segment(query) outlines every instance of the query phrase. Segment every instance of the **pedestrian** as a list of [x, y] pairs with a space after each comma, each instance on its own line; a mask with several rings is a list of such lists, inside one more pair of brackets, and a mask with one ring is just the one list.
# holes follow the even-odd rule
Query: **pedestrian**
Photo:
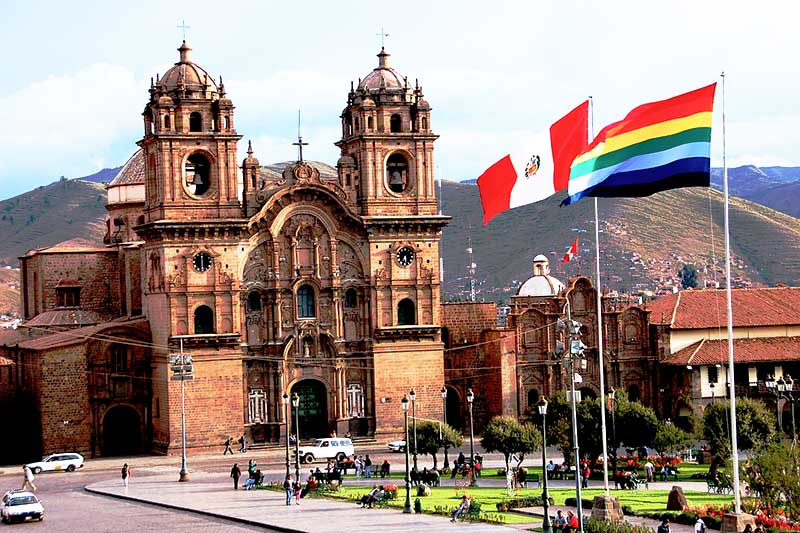
[[372, 460], [371, 460], [369, 455], [367, 454], [364, 461], [365, 476], [367, 479], [371, 478], [371, 474]]
[[582, 472], [583, 478], [583, 488], [588, 488], [589, 486], [589, 480], [591, 473], [591, 468], [587, 462], [583, 468]]
[[231, 447], [231, 445], [233, 441], [232, 437], [228, 436], [224, 443], [225, 448], [224, 451], [223, 455], [230, 453], [232, 456], [234, 452]]
[[291, 501], [294, 494], [293, 484], [293, 480], [291, 474], [289, 474], [284, 481], [283, 486], [285, 492], [286, 500], [286, 504], [287, 506], [291, 505]]
[[299, 480], [300, 479], [296, 480], [293, 486], [294, 493], [296, 504], [296, 505], [300, 505], [300, 501], [302, 493], [302, 486]]
[[695, 520], [694, 529], [694, 533], [706, 533], [707, 529], [706, 525], [702, 519], [700, 518], [699, 514], [696, 514], [694, 518]]
[[752, 524], [746, 524], [743, 533], [751, 533], [753, 532], [753, 528]]
[[648, 459], [644, 466], [646, 481], [649, 483], [654, 481], [655, 468], [652, 462]]
[[240, 450], [238, 450], [242, 453], [246, 453], [247, 442], [245, 434], [242, 434], [238, 441], [240, 445]]
[[254, 478], [256, 469], [256, 463], [252, 458], [248, 463], [248, 477], [250, 478]]
[[234, 489], [238, 491], [238, 487], [240, 476], [241, 476], [241, 472], [238, 466], [235, 462], [230, 472], [230, 476], [233, 480]]
[[128, 464], [126, 463], [125, 462], [121, 470], [121, 476], [124, 485], [126, 489], [128, 486], [129, 479], [131, 475], [131, 470]]
[[663, 518], [662, 523], [658, 526], [657, 531], [657, 533], [670, 533], [670, 523], [668, 518]]
[[564, 533], [569, 533], [574, 532], [578, 530], [580, 526], [578, 518], [573, 511], [569, 510], [567, 514], [567, 526], [563, 529]]
[[554, 517], [553, 526], [553, 530], [558, 533], [562, 533], [567, 526], [567, 518], [563, 515], [563, 511], [559, 509], [557, 513], [556, 517]]
[[29, 486], [34, 493], [37, 489], [33, 482], [35, 478], [32, 470], [27, 466], [23, 466], [24, 476], [23, 484], [21, 490], [25, 490]]
[[358, 455], [355, 460], [354, 463], [356, 470], [356, 479], [360, 479], [362, 476], [364, 466], [364, 462], [362, 458], [362, 456]]

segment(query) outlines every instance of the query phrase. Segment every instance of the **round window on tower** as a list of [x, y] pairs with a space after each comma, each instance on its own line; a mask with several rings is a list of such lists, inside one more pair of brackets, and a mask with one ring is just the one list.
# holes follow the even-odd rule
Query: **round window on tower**
[[404, 193], [409, 187], [409, 165], [408, 161], [404, 155], [400, 153], [393, 153], [388, 157], [386, 165], [386, 180], [389, 190], [395, 193]]
[[186, 188], [192, 195], [201, 196], [210, 190], [211, 182], [211, 166], [207, 157], [200, 153], [193, 153], [185, 160], [184, 167], [184, 177]]

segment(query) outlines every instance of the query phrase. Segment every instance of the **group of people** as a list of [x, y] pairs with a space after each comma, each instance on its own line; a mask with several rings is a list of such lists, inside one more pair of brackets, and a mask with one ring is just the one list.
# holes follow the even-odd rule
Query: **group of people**
[[[234, 454], [233, 450], [231, 446], [233, 442], [233, 437], [228, 436], [224, 443], [225, 448], [223, 454], [223, 455], [227, 455], [229, 452], [232, 456]], [[240, 453], [245, 453], [247, 450], [247, 439], [245, 434], [242, 434], [238, 440], [240, 447], [239, 449]]]
[[[255, 461], [251, 459], [248, 464], [248, 478], [245, 482], [243, 488], [248, 490], [263, 483], [264, 477], [260, 469], [258, 469]], [[234, 490], [238, 490], [239, 483], [242, 473], [237, 463], [234, 463], [229, 476], [233, 479]]]
[[354, 464], [356, 471], [356, 478], [359, 479], [363, 477], [367, 479], [372, 478], [372, 470], [373, 462], [368, 454], [363, 457], [360, 455], [356, 456], [354, 460]]
[[360, 502], [362, 508], [369, 507], [367, 508], [372, 508], [373, 504], [381, 500], [385, 495], [385, 491], [383, 485], [379, 486], [376, 484], [369, 493], [361, 497]]
[[566, 516], [564, 515], [562, 510], [558, 510], [556, 516], [554, 517], [552, 526], [554, 532], [565, 533], [570, 533], [579, 530], [580, 526], [578, 518], [576, 514], [572, 510], [568, 510]]
[[[451, 478], [455, 478], [459, 474], [466, 477], [472, 475], [472, 466], [463, 453], [464, 452], [460, 452], [457, 458], [453, 463], [453, 467], [451, 473]], [[475, 459], [474, 472], [475, 478], [479, 477], [482, 469], [483, 457], [479, 454], [475, 454], [474, 459]]]

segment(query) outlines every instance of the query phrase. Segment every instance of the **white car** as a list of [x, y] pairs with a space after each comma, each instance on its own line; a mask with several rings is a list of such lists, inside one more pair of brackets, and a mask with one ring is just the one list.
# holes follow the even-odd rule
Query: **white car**
[[388, 443], [388, 447], [390, 451], [395, 452], [405, 452], [406, 444], [405, 440], [395, 440], [397, 441], [392, 441]]
[[27, 464], [26, 466], [30, 468], [34, 474], [38, 474], [44, 471], [65, 471], [72, 472], [83, 466], [84, 462], [83, 456], [77, 453], [59, 453], [46, 456], [40, 461]]
[[318, 459], [335, 459], [340, 462], [355, 453], [353, 445], [351, 440], [347, 438], [325, 438], [321, 439], [317, 439], [313, 446], [301, 446], [299, 449], [299, 455], [302, 462], [307, 463], [311, 463]]
[[11, 523], [17, 521], [22, 522], [30, 518], [31, 519], [42, 521], [44, 517], [44, 509], [41, 503], [33, 493], [26, 491], [9, 491], [4, 495], [0, 504], [0, 511], [3, 523]]

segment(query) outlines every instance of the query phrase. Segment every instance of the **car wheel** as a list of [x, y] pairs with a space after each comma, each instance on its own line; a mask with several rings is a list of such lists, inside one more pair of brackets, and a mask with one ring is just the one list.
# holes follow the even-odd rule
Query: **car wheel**
[[32, 471], [33, 473], [38, 475], [39, 474], [43, 471], [42, 470], [40, 467], [36, 467], [32, 469]]
[[343, 453], [341, 452], [336, 455], [336, 460], [337, 462], [341, 462], [345, 460], [346, 459], [346, 455]]
[[69, 472], [73, 472], [77, 469], [76, 468], [74, 464], [70, 464], [69, 466], [68, 464], [67, 471]]
[[307, 464], [309, 464], [313, 463], [314, 459], [314, 457], [312, 454], [308, 454], [303, 457], [303, 462]]

